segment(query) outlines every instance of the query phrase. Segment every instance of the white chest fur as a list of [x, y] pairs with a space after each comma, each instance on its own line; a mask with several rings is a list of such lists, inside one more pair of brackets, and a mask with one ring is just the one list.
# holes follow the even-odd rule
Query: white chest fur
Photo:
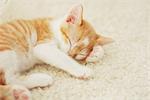
[[59, 48], [64, 52], [67, 53], [68, 52], [70, 48], [70, 44], [65, 42], [63, 38], [62, 34], [60, 30], [60, 25], [62, 21], [62, 19], [59, 19], [54, 21], [51, 23], [53, 34], [54, 32], [54, 40]]

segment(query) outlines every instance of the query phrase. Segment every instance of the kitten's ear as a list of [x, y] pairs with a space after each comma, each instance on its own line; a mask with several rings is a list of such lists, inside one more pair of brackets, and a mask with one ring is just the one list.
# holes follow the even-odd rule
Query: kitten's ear
[[111, 38], [102, 36], [99, 36], [99, 38], [97, 40], [98, 45], [103, 45], [114, 42], [115, 41]]
[[76, 24], [80, 25], [82, 22], [83, 8], [84, 7], [80, 4], [78, 5], [72, 6], [74, 7], [70, 10], [68, 15], [67, 16], [66, 21], [67, 23]]

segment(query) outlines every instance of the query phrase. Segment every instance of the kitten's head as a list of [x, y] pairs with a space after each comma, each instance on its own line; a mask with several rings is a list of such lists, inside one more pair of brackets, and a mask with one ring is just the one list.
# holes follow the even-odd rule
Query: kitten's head
[[89, 22], [83, 19], [83, 9], [82, 5], [75, 5], [69, 12], [65, 18], [65, 20], [62, 24], [61, 26], [61, 30], [69, 39], [71, 43], [71, 48], [69, 52], [69, 55], [75, 59], [79, 61], [86, 61], [86, 59], [90, 54], [95, 46], [99, 45], [103, 45], [112, 42], [112, 39], [110, 38], [104, 37], [98, 34], [97, 33], [94, 29]]

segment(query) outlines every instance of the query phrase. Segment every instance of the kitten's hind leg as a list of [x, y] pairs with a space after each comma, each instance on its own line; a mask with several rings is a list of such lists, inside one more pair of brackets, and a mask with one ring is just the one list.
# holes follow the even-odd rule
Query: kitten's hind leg
[[32, 88], [39, 87], [43, 87], [51, 85], [53, 82], [52, 77], [49, 75], [42, 73], [34, 73], [30, 75], [26, 78], [26, 81], [25, 86], [30, 89]]
[[[27, 87], [27, 88], [42, 87], [49, 85], [53, 84], [52, 83], [52, 79], [49, 75], [45, 74], [38, 73], [32, 74], [28, 76], [26, 76], [26, 78], [22, 80], [18, 78], [18, 77], [22, 70], [23, 72], [24, 70], [24, 64], [21, 63], [24, 62], [24, 59], [20, 58], [23, 56], [18, 56], [18, 54], [14, 51], [3, 51], [5, 52], [0, 52], [0, 68], [4, 70], [5, 74], [5, 77], [6, 78], [0, 78], [0, 83], [2, 84], [4, 83], [12, 85], [21, 85]], [[4, 73], [2, 73], [1, 76], [4, 75]], [[5, 81], [6, 79], [6, 83]]]
[[22, 80], [17, 78], [18, 77], [14, 74], [9, 74], [5, 76], [7, 76], [6, 79], [8, 83], [13, 85], [17, 84], [22, 85], [29, 89], [31, 89], [37, 87], [43, 87], [51, 85], [53, 82], [52, 77], [49, 75], [42, 73], [34, 73], [28, 76], [26, 76], [26, 78]]

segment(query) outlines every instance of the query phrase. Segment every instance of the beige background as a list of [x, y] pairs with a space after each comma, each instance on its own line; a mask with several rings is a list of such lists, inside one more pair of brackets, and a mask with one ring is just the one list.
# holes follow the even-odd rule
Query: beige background
[[32, 92], [33, 96], [33, 100], [150, 100], [150, 66], [148, 66], [150, 57], [150, 20], [150, 13], [150, 0], [7, 0], [6, 4], [3, 0], [0, 1], [1, 18], [0, 22], [3, 22], [18, 18], [30, 18], [47, 16], [51, 16], [60, 17], [64, 15], [71, 6], [75, 3], [82, 3], [84, 7], [84, 17], [90, 21], [98, 32], [106, 36], [112, 37], [116, 41], [112, 44], [108, 45], [104, 47], [105, 51], [105, 55], [103, 59], [99, 63], [95, 64], [88, 64], [88, 66], [94, 70], [94, 74], [93, 79], [86, 81], [76, 79], [72, 77], [60, 70], [56, 69], [52, 67], [46, 68], [45, 65], [38, 66], [30, 71], [29, 74], [35, 72], [45, 72], [53, 76], [55, 81], [53, 85], [49, 87], [33, 89]]

